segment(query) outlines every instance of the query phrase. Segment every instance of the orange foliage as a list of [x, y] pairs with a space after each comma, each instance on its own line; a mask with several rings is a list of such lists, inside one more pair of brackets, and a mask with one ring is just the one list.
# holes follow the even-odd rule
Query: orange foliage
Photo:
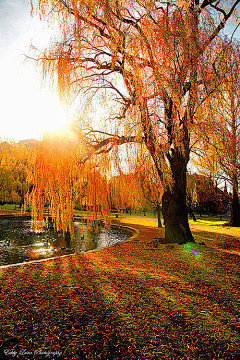
[[74, 184], [78, 176], [78, 172], [81, 172], [81, 168], [78, 167], [78, 162], [84, 155], [84, 150], [81, 145], [74, 139], [50, 135], [44, 138], [39, 147], [30, 170], [29, 180], [33, 185], [32, 191], [29, 195], [29, 200], [32, 206], [33, 216], [35, 220], [35, 227], [38, 227], [38, 220], [42, 226], [45, 204], [49, 204], [49, 208], [50, 214], [55, 221], [57, 230], [63, 230], [65, 233], [68, 229], [72, 232], [73, 205], [72, 207]]
[[69, 232], [73, 236], [73, 208], [76, 201], [86, 198], [86, 208], [89, 214], [88, 218], [95, 221], [96, 227], [99, 220], [103, 218], [108, 226], [110, 212], [106, 172], [107, 164], [105, 159], [99, 155], [96, 160], [93, 156], [89, 161], [86, 147], [81, 140], [72, 134], [68, 136], [65, 134], [47, 134], [42, 141], [32, 162], [32, 166], [29, 170], [29, 181], [33, 187], [28, 195], [28, 201], [31, 205], [35, 228], [41, 227], [43, 223], [44, 213], [46, 207], [55, 224], [57, 231]]
[[[191, 139], [197, 125], [196, 117], [197, 109], [202, 109], [202, 104], [214, 90], [216, 74], [214, 69], [215, 53], [218, 46], [218, 34], [235, 10], [238, 1], [224, 2], [223, 7], [216, 1], [181, 0], [176, 1], [98, 0], [38, 0], [39, 12], [42, 17], [49, 13], [53, 25], [58, 25], [61, 37], [42, 55], [43, 75], [50, 74], [53, 81], [57, 79], [58, 88], [62, 99], [74, 102], [77, 95], [81, 106], [87, 110], [90, 121], [86, 120], [86, 113], [81, 113], [82, 123], [81, 130], [85, 135], [86, 145], [92, 153], [106, 155], [103, 163], [110, 170], [107, 156], [115, 147], [129, 142], [143, 144], [151, 157], [158, 177], [164, 188], [166, 209], [163, 214], [170, 220], [165, 222], [168, 236], [183, 242], [193, 239], [188, 224], [186, 206], [186, 174], [191, 148]], [[89, 110], [96, 97], [105, 109], [105, 126], [100, 125]], [[101, 177], [94, 175], [94, 170], [91, 177], [98, 187], [102, 187], [98, 181]], [[92, 200], [96, 203], [105, 199], [93, 195]], [[94, 194], [93, 189], [89, 184], [90, 193]]]

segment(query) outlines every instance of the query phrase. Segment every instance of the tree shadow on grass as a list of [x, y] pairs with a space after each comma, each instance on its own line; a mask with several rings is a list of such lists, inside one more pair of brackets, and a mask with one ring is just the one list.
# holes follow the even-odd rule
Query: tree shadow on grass
[[[234, 359], [238, 356], [237, 312], [233, 303], [237, 298], [236, 287], [228, 286], [231, 293], [227, 292], [222, 284], [224, 277], [218, 277], [210, 263], [207, 269], [204, 265], [210, 258], [206, 252], [204, 264], [196, 262], [189, 253], [170, 250], [164, 257], [164, 245], [154, 252], [140, 249], [131, 244], [127, 244], [123, 247], [117, 247], [94, 253], [68, 257], [42, 263], [29, 265], [19, 268], [3, 270], [4, 285], [2, 290], [1, 313], [2, 327], [1, 348], [2, 356], [7, 349], [18, 352], [14, 358], [25, 358], [19, 354], [23, 350], [34, 353], [27, 358], [47, 358], [33, 352], [42, 349], [47, 353], [60, 352], [51, 358], [66, 359], [190, 359]], [[215, 276], [219, 278], [219, 283], [214, 285]], [[4, 355], [8, 360], [12, 357]], [[218, 262], [224, 262], [221, 257]]]

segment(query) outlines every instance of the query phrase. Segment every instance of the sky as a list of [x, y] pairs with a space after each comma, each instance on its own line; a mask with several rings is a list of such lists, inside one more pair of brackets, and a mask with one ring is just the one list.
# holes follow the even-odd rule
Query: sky
[[[30, 45], [32, 43], [37, 48], [41, 50], [45, 49], [50, 41], [52, 33], [45, 22], [30, 16], [30, 7], [29, 0], [0, 0], [0, 109], [0, 140], [12, 139], [16, 141], [33, 138], [38, 139], [42, 137], [43, 131], [59, 130], [66, 127], [67, 120], [67, 111], [60, 104], [57, 92], [51, 91], [47, 85], [41, 87], [41, 73], [37, 71], [33, 60], [26, 61], [26, 55], [31, 56]], [[240, 28], [235, 34], [240, 39]], [[229, 32], [229, 28], [225, 31]]]
[[31, 138], [40, 139], [44, 131], [58, 130], [66, 126], [67, 118], [67, 111], [60, 104], [57, 91], [51, 91], [48, 85], [42, 86], [40, 72], [36, 70], [35, 62], [32, 60], [26, 60], [26, 55], [31, 56], [30, 45], [32, 43], [36, 47], [43, 50], [49, 42], [52, 34], [46, 23], [30, 16], [30, 5], [28, 0], [0, 0], [0, 108], [0, 140], [13, 140], [17, 141]]

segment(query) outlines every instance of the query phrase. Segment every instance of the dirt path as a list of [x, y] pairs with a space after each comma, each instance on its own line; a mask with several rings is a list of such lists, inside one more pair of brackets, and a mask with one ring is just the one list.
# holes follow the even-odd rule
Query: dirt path
[[[190, 228], [193, 230], [205, 231], [215, 233], [226, 235], [234, 236], [240, 238], [240, 227], [233, 227], [217, 226], [213, 226], [198, 224], [197, 222], [195, 223], [190, 223]], [[157, 218], [153, 217], [148, 217], [132, 215], [133, 216], [126, 216], [124, 215], [119, 221], [131, 224], [141, 224], [146, 226], [157, 227]]]
[[[233, 228], [229, 227], [217, 226], [204, 225], [196, 223], [192, 224], [191, 222], [190, 227], [194, 234], [195, 233], [197, 238], [196, 241], [201, 242], [201, 241], [205, 242], [209, 246], [219, 250], [218, 251], [240, 256], [240, 228]], [[139, 224], [150, 227], [157, 228], [157, 218], [153, 218], [141, 216], [136, 216], [134, 215], [130, 216], [126, 216], [124, 215], [119, 219], [121, 223], [130, 224], [134, 226]], [[164, 237], [164, 227], [160, 229], [160, 236]]]

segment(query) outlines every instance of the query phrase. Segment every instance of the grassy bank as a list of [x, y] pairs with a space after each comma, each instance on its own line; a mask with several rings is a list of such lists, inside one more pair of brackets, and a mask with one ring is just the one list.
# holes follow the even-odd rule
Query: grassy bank
[[61, 258], [40, 263], [0, 269], [1, 289], [1, 339], [1, 359], [8, 359], [17, 358], [46, 358], [47, 354], [52, 358], [71, 359], [238, 359], [240, 345], [239, 326], [239, 255], [224, 251], [240, 250], [240, 240], [226, 235], [195, 231], [195, 237], [199, 244], [184, 246], [163, 244], [163, 230], [148, 226], [142, 226], [136, 223], [134, 226], [140, 231], [140, 235], [132, 241], [103, 250]]

